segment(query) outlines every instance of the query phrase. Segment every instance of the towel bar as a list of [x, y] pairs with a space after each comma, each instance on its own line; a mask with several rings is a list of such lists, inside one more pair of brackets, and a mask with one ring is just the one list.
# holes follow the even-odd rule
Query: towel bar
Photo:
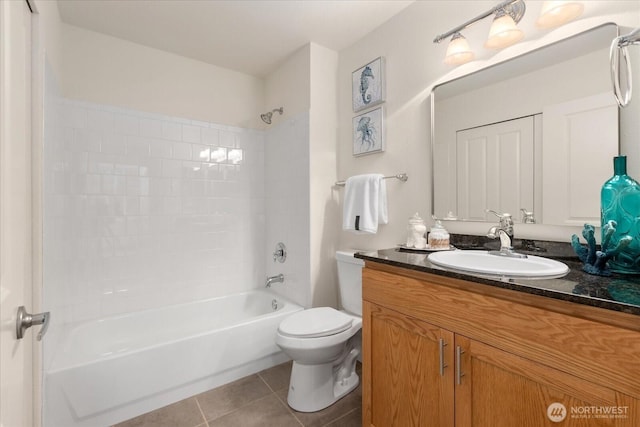
[[[399, 173], [399, 174], [388, 176], [384, 176], [383, 179], [387, 179], [394, 178], [398, 179], [403, 182], [406, 182], [408, 179], [408, 175], [405, 173]], [[346, 181], [337, 181], [334, 186], [344, 186], [346, 185]]]

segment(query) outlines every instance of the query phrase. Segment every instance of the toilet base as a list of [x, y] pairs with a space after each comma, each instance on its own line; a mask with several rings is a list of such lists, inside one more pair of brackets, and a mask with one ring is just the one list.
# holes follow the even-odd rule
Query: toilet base
[[359, 383], [359, 378], [355, 371], [347, 377], [336, 381], [334, 373], [335, 369], [332, 363], [317, 365], [303, 365], [294, 361], [293, 364], [287, 401], [290, 407], [299, 412], [315, 412], [323, 409], [331, 405], [356, 388]]

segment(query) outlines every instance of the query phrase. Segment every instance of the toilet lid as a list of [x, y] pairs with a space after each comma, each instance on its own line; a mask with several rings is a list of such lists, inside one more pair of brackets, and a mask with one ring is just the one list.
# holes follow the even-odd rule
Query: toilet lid
[[283, 320], [279, 326], [279, 330], [282, 334], [295, 337], [302, 337], [309, 338], [333, 335], [344, 331], [350, 328], [354, 319], [339, 311], [329, 307], [319, 307], [301, 311], [292, 315]]

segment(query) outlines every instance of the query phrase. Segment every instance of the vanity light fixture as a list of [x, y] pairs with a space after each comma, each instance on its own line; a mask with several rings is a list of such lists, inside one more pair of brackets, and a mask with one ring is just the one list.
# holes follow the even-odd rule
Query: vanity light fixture
[[460, 65], [475, 59], [475, 54], [471, 50], [465, 37], [457, 31], [452, 37], [447, 49], [444, 62], [449, 65]]
[[496, 49], [504, 48], [522, 39], [525, 34], [515, 25], [521, 20], [524, 15], [526, 8], [524, 0], [506, 0], [487, 11], [447, 32], [437, 36], [432, 42], [439, 43], [443, 40], [451, 37], [451, 41], [447, 49], [446, 56], [444, 62], [450, 65], [459, 65], [471, 61], [476, 56], [470, 49], [466, 39], [459, 33], [464, 29], [487, 17], [495, 15], [493, 23], [485, 47]]
[[490, 29], [488, 38], [484, 46], [491, 49], [500, 49], [505, 48], [521, 40], [524, 36], [524, 32], [516, 26], [516, 20], [508, 13], [504, 9], [500, 9], [496, 14]]
[[539, 18], [537, 19], [536, 24], [539, 28], [553, 28], [564, 24], [578, 17], [583, 13], [584, 7], [583, 3], [576, 1], [560, 0], [550, 1], [548, 0], [543, 2]]

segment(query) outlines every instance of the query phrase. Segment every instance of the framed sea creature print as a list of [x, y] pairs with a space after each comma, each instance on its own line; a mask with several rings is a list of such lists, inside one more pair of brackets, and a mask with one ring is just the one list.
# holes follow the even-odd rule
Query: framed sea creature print
[[354, 117], [352, 125], [353, 129], [353, 155], [356, 156], [384, 151], [383, 115], [383, 107], [377, 108]]
[[370, 62], [352, 73], [352, 103], [354, 112], [369, 108], [384, 102], [384, 57], [380, 57]]

